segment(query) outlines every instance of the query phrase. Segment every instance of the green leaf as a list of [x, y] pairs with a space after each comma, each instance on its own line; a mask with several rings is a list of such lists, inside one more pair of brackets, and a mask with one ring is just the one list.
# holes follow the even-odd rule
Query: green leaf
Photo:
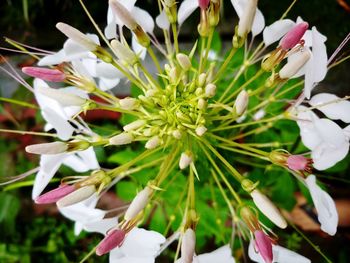
[[138, 152], [134, 151], [129, 148], [126, 149], [118, 152], [110, 156], [107, 160], [107, 161], [111, 163], [122, 164], [126, 163], [132, 160], [138, 156], [139, 154]]
[[131, 181], [120, 181], [122, 182], [118, 182], [116, 186], [117, 190], [117, 196], [126, 201], [132, 201], [133, 199], [137, 193], [137, 188], [138, 188], [136, 183]]

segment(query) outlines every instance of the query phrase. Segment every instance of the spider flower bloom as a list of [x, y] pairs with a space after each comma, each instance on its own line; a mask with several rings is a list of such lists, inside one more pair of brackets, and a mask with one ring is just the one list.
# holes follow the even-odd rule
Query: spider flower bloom
[[67, 24], [60, 22], [56, 24], [56, 28], [59, 30], [69, 38], [76, 42], [77, 43], [81, 46], [85, 48], [90, 51], [96, 51], [98, 47], [99, 46], [84, 34], [75, 28]]
[[291, 49], [298, 44], [304, 35], [307, 30], [309, 26], [310, 25], [306, 22], [302, 22], [297, 24], [290, 30], [288, 32], [281, 40], [280, 45], [282, 49], [287, 50]]
[[64, 197], [65, 196], [71, 193], [77, 189], [72, 185], [62, 184], [57, 188], [50, 191], [42, 195], [41, 195], [35, 199], [35, 203], [40, 204], [45, 204], [54, 203], [58, 201]]
[[106, 236], [98, 245], [96, 249], [96, 254], [99, 256], [103, 255], [107, 253], [113, 249], [117, 247], [121, 246], [125, 238], [126, 234], [126, 232], [125, 231], [120, 229], [110, 231]]
[[255, 241], [255, 245], [258, 251], [266, 263], [272, 263], [273, 258], [272, 243], [270, 238], [261, 230], [258, 230], [254, 232]]
[[247, 0], [247, 3], [243, 11], [243, 15], [240, 18], [237, 31], [238, 36], [239, 36], [243, 38], [251, 31], [256, 12], [257, 6], [257, 0]]
[[22, 72], [30, 76], [41, 79], [46, 81], [55, 82], [63, 82], [66, 78], [66, 77], [65, 73], [57, 69], [52, 69], [36, 67], [23, 67], [22, 70]]

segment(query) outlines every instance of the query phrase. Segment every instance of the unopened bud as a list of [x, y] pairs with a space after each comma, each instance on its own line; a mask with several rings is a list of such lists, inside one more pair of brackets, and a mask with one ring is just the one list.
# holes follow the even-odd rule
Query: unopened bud
[[303, 50], [294, 55], [295, 57], [289, 61], [287, 63], [279, 72], [279, 77], [282, 79], [288, 79], [292, 77], [307, 63], [311, 56], [310, 50], [306, 49], [304, 50]]
[[131, 49], [120, 42], [117, 40], [115, 39], [111, 41], [111, 45], [115, 54], [119, 59], [124, 61], [130, 65], [134, 65], [137, 61], [138, 60], [136, 55], [135, 54]]
[[248, 105], [249, 100], [249, 96], [247, 92], [244, 90], [242, 90], [238, 95], [235, 102], [234, 106], [237, 114], [239, 116], [243, 114], [246, 109]]
[[209, 5], [210, 1], [211, 0], [198, 0], [198, 4], [201, 9], [207, 9]]
[[146, 121], [142, 120], [137, 120], [124, 126], [123, 129], [125, 131], [130, 131], [135, 130], [145, 125], [146, 123]]
[[63, 153], [67, 151], [68, 150], [68, 146], [67, 143], [63, 142], [50, 142], [52, 143], [47, 143], [37, 144], [26, 146], [25, 151], [29, 153], [43, 155], [49, 155]]
[[196, 238], [195, 233], [191, 228], [187, 228], [185, 232], [182, 239], [181, 248], [181, 258], [183, 263], [192, 263], [195, 252]]
[[56, 101], [63, 106], [82, 106], [87, 101], [86, 99], [74, 94], [70, 93], [67, 92], [61, 89], [55, 89], [47, 87], [46, 87], [39, 86], [35, 89], [42, 94]]
[[198, 78], [198, 86], [202, 87], [203, 86], [205, 85], [206, 79], [206, 73], [201, 73]]
[[85, 186], [78, 189], [65, 196], [57, 201], [57, 206], [60, 207], [64, 207], [72, 205], [80, 202], [87, 199], [95, 193], [96, 193], [96, 189], [94, 185], [87, 185], [89, 186]]
[[216, 86], [215, 84], [209, 83], [210, 84], [206, 85], [205, 90], [205, 95], [210, 98], [214, 96], [215, 96], [217, 87]]
[[193, 160], [191, 152], [183, 152], [180, 157], [179, 164], [180, 169], [182, 170], [186, 168], [191, 164]]
[[117, 0], [109, 0], [109, 4], [113, 12], [120, 20], [123, 24], [131, 30], [135, 30], [138, 25], [136, 21], [132, 16], [128, 10]]
[[75, 187], [72, 185], [60, 185], [59, 187], [48, 192], [42, 195], [41, 195], [35, 199], [35, 203], [40, 204], [45, 204], [54, 203], [61, 199], [65, 196], [71, 193], [75, 190]]
[[145, 145], [145, 148], [149, 149], [153, 149], [159, 146], [160, 142], [160, 138], [157, 136], [152, 137], [150, 140], [149, 139]]
[[207, 104], [206, 100], [205, 100], [201, 98], [200, 100], [199, 98], [197, 105], [198, 109], [200, 109], [201, 110], [206, 108]]
[[139, 103], [137, 99], [133, 98], [123, 98], [125, 99], [120, 99], [119, 102], [121, 108], [125, 110], [132, 110], [138, 107], [139, 105]]
[[99, 256], [103, 255], [109, 252], [113, 249], [120, 246], [123, 242], [125, 238], [126, 234], [125, 230], [117, 229], [109, 232], [106, 236], [98, 245], [96, 249], [96, 254]]
[[204, 135], [204, 134], [207, 130], [207, 128], [203, 126], [198, 126], [200, 127], [197, 127], [195, 131], [198, 136], [200, 136]]
[[301, 22], [293, 27], [281, 40], [280, 43], [281, 48], [285, 50], [287, 50], [291, 49], [298, 44], [304, 35], [309, 26], [310, 25], [306, 22]]
[[255, 246], [261, 256], [264, 260], [266, 262], [273, 262], [273, 255], [272, 242], [270, 238], [261, 230], [258, 230], [254, 232], [255, 242]]
[[246, 35], [251, 31], [252, 25], [254, 20], [257, 7], [257, 0], [246, 0], [246, 2], [247, 2], [239, 21], [237, 33], [239, 37], [245, 38]]
[[283, 229], [287, 227], [287, 223], [279, 211], [276, 207], [271, 201], [271, 200], [266, 197], [267, 196], [263, 194], [258, 190], [253, 190], [250, 194], [255, 204], [260, 211], [276, 225], [281, 228]]
[[90, 51], [95, 51], [97, 48], [99, 46], [84, 34], [75, 28], [67, 24], [60, 22], [56, 24], [56, 28], [59, 30], [69, 38], [76, 42], [77, 43], [81, 46], [85, 48]]
[[176, 56], [176, 58], [179, 64], [184, 71], [188, 71], [192, 66], [190, 59], [188, 56], [182, 53], [178, 53]]
[[172, 132], [173, 137], [177, 139], [181, 139], [182, 135], [181, 131], [177, 130], [176, 130]]
[[46, 81], [55, 82], [60, 82], [64, 81], [66, 77], [64, 73], [64, 72], [61, 71], [57, 69], [52, 69], [36, 67], [23, 67], [22, 70], [22, 72], [30, 76], [41, 79]]
[[124, 145], [129, 144], [134, 140], [133, 136], [129, 133], [121, 133], [109, 139], [109, 143], [112, 145]]
[[129, 207], [125, 213], [124, 219], [128, 221], [129, 221], [136, 217], [145, 207], [148, 203], [149, 202], [149, 198], [152, 192], [151, 188], [147, 187], [146, 186], [143, 190], [138, 193], [131, 203]]

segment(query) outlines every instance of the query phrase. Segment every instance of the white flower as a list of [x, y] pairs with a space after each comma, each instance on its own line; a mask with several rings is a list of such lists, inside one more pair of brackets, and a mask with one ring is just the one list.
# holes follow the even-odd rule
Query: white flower
[[[194, 257], [193, 259], [193, 263], [214, 263], [212, 262], [219, 263], [235, 263], [235, 259], [233, 258], [231, 254], [231, 250], [229, 245], [225, 245], [209, 253], [205, 253]], [[181, 263], [183, 259], [179, 258], [176, 262], [177, 263]]]
[[[306, 98], [310, 98], [311, 92], [315, 84], [321, 81], [325, 78], [327, 71], [327, 53], [325, 44], [324, 44], [327, 39], [326, 37], [317, 31], [316, 27], [313, 27], [312, 30], [307, 30], [302, 39], [305, 41], [305, 46], [311, 48], [312, 54], [311, 58], [300, 71], [293, 76], [296, 77], [305, 75], [305, 82], [304, 93]], [[264, 42], [266, 46], [267, 46], [279, 40], [291, 29], [297, 24], [304, 21], [298, 16], [297, 22], [293, 22], [292, 20], [286, 19], [277, 21], [271, 25], [266, 27], [263, 33]], [[289, 59], [290, 59], [294, 56], [292, 54]]]
[[[272, 245], [273, 255], [273, 262], [288, 263], [311, 263], [311, 261], [307, 258], [293, 251], [287, 249], [278, 245]], [[265, 263], [260, 253], [257, 252], [254, 247], [254, 242], [255, 241], [251, 240], [249, 245], [248, 252], [249, 258], [255, 262], [264, 263]]]
[[64, 153], [48, 155], [41, 155], [40, 162], [40, 168], [35, 178], [32, 193], [32, 198], [35, 199], [39, 196], [48, 184], [58, 170], [61, 165], [63, 164], [67, 166], [80, 173], [99, 168], [99, 165], [92, 147], [91, 147], [86, 150], [73, 153]]
[[199, 8], [199, 1], [197, 0], [184, 0], [179, 7], [178, 12], [178, 22], [180, 26], [181, 26], [188, 17], [198, 8]]
[[146, 230], [141, 228], [133, 228], [127, 235], [122, 245], [110, 251], [109, 262], [112, 263], [155, 263], [155, 257], [157, 256], [160, 249], [160, 245], [166, 241], [165, 237], [157, 232], [153, 231]]
[[[146, 11], [136, 6], [135, 7], [136, 0], [131, 0], [127, 1], [117, 1], [122, 5], [123, 5], [136, 21], [142, 28], [146, 33], [153, 34], [154, 26], [155, 26], [154, 21], [151, 15]], [[111, 7], [109, 5], [107, 13], [107, 25], [104, 32], [107, 39], [117, 38], [116, 31], [117, 33], [117, 26], [124, 26], [123, 22], [114, 14]], [[133, 33], [132, 40], [132, 47], [135, 52], [141, 59], [145, 59], [147, 49], [142, 46], [138, 43], [134, 34]]]
[[316, 181], [316, 177], [313, 175], [309, 175], [305, 181], [308, 187], [314, 204], [318, 215], [318, 219], [321, 225], [321, 230], [322, 230], [330, 235], [335, 235], [337, 229], [338, 221], [338, 214], [336, 208], [335, 203], [328, 193], [323, 190], [317, 185]]
[[[256, 9], [256, 11], [252, 26], [251, 31], [253, 36], [255, 36], [261, 33], [265, 26], [265, 21], [264, 17], [262, 13], [259, 9]], [[243, 0], [231, 0], [231, 2], [240, 20], [241, 18], [242, 20], [244, 13], [244, 11], [248, 2], [249, 1]]]
[[115, 226], [118, 222], [117, 218], [110, 219], [107, 221], [102, 220], [107, 212], [100, 209], [96, 209], [95, 207], [98, 201], [98, 197], [96, 193], [94, 195], [83, 201], [70, 206], [64, 207], [58, 207], [59, 211], [66, 217], [71, 220], [75, 222], [74, 231], [75, 235], [79, 235], [79, 234], [83, 229], [87, 229], [87, 231], [95, 232], [99, 232], [105, 234], [110, 228]]
[[318, 116], [310, 110], [303, 106], [298, 107], [297, 122], [300, 129], [300, 134], [304, 145], [312, 151], [311, 155], [314, 163], [313, 166], [319, 170], [324, 170], [330, 168], [338, 162], [345, 158], [349, 150], [349, 139], [346, 135], [346, 132], [334, 122], [328, 119], [322, 118], [318, 118]]

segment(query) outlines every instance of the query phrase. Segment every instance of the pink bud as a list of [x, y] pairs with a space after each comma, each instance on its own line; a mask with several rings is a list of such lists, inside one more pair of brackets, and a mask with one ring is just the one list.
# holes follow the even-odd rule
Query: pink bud
[[52, 82], [60, 82], [64, 81], [66, 77], [64, 73], [61, 71], [57, 69], [53, 69], [34, 67], [23, 67], [22, 70], [22, 72], [30, 76], [44, 80]]
[[207, 9], [210, 2], [210, 0], [198, 0], [198, 4], [200, 8], [204, 10]]
[[60, 199], [69, 194], [75, 190], [75, 188], [73, 185], [69, 185], [63, 184], [57, 188], [44, 194], [40, 196], [35, 199], [35, 203], [40, 204], [45, 204], [54, 203], [58, 201]]
[[304, 171], [311, 172], [311, 168], [312, 160], [309, 158], [307, 158], [302, 155], [292, 155], [288, 157], [286, 162], [289, 169], [296, 171]]
[[299, 43], [299, 42], [305, 33], [308, 28], [309, 24], [306, 22], [301, 22], [293, 27], [282, 39], [280, 43], [281, 48], [285, 50], [288, 50], [292, 48]]
[[120, 246], [121, 245], [125, 238], [126, 233], [124, 230], [116, 229], [117, 230], [113, 230], [109, 233], [107, 235], [98, 245], [96, 249], [96, 254], [99, 256], [103, 255], [107, 253], [113, 249]]
[[258, 251], [261, 255], [265, 262], [266, 263], [272, 263], [273, 259], [272, 244], [271, 240], [263, 231], [259, 230], [258, 230], [254, 232], [255, 240], [255, 244]]

